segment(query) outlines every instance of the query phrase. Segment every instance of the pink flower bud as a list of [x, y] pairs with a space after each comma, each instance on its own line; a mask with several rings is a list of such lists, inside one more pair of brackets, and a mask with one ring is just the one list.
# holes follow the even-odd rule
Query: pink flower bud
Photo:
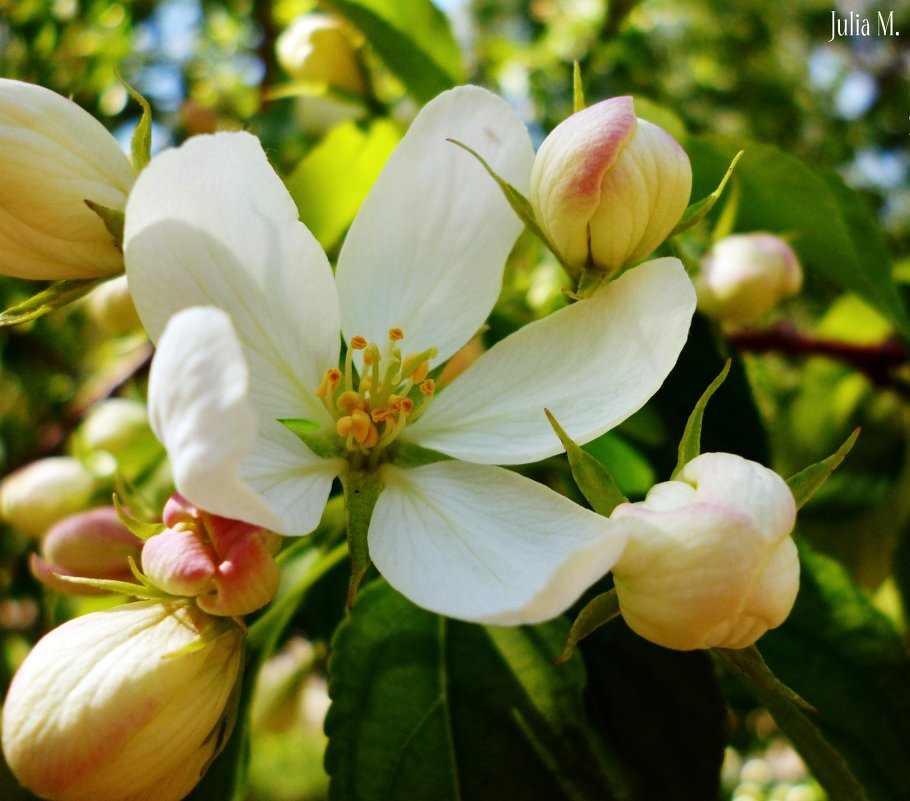
[[99, 590], [62, 581], [55, 574], [93, 578], [129, 581], [133, 580], [129, 564], [130, 557], [138, 561], [143, 542], [124, 526], [113, 507], [101, 507], [64, 518], [48, 531], [41, 544], [41, 556], [33, 555], [30, 564], [33, 573], [40, 581], [62, 592], [81, 594], [95, 594]]
[[3, 708], [2, 742], [5, 759], [20, 782], [36, 794], [52, 801], [179, 801], [189, 793], [224, 744], [234, 723], [230, 711], [225, 711], [242, 667], [243, 637], [239, 627], [224, 618], [211, 618], [192, 605], [140, 602], [78, 617], [51, 631], [37, 643], [13, 679]]
[[623, 617], [634, 631], [657, 644], [680, 650], [748, 647], [769, 629], [782, 624], [792, 608], [799, 586], [799, 564], [796, 547], [791, 537], [796, 511], [794, 499], [785, 482], [774, 471], [730, 453], [707, 453], [689, 462], [676, 479], [654, 486], [643, 502], [621, 504], [610, 517], [629, 535], [628, 545], [613, 569], [617, 595]]
[[752, 233], [729, 236], [718, 241], [701, 262], [701, 271], [695, 282], [699, 307], [706, 315], [724, 322], [746, 322], [771, 309], [783, 300], [796, 294], [802, 286], [803, 274], [796, 254], [784, 240], [769, 233]]
[[146, 541], [142, 555], [142, 568], [149, 579], [166, 592], [194, 597], [200, 608], [214, 615], [237, 616], [247, 614], [267, 604], [277, 591], [280, 575], [273, 556], [280, 545], [280, 537], [257, 526], [208, 514], [195, 508], [179, 495], [173, 495], [167, 504], [163, 516], [168, 529]]
[[645, 258], [669, 235], [686, 209], [691, 189], [691, 169], [688, 157], [676, 141], [660, 127], [635, 117], [632, 97], [617, 97], [598, 103], [568, 117], [549, 134], [538, 151], [531, 174], [530, 201], [540, 226], [567, 266], [580, 270], [590, 266], [609, 274]]

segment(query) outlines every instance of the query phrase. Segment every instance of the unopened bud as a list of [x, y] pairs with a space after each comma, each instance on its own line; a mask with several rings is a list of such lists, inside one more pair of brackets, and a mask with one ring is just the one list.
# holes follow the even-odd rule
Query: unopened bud
[[783, 300], [796, 294], [802, 286], [803, 276], [799, 261], [793, 250], [783, 239], [768, 233], [750, 233], [730, 236], [720, 240], [702, 260], [700, 273], [695, 280], [699, 308], [707, 315], [723, 322], [739, 323], [748, 321], [773, 308]]
[[280, 577], [274, 554], [280, 545], [280, 536], [245, 522], [220, 517], [200, 511], [176, 494], [168, 503], [164, 512], [165, 531], [148, 539], [142, 552], [142, 568], [147, 577], [161, 589], [172, 594], [193, 597], [200, 608], [213, 615], [238, 616], [247, 614], [267, 604], [277, 592]]
[[343, 25], [327, 14], [309, 13], [298, 18], [277, 38], [276, 47], [278, 61], [293, 79], [300, 82], [322, 85], [361, 96], [365, 90], [363, 78], [351, 36]]
[[123, 270], [123, 256], [100, 217], [86, 205], [85, 200], [122, 212], [135, 176], [129, 161], [106, 128], [75, 103], [43, 87], [8, 79], [0, 79], [0, 208], [0, 274], [35, 279], [72, 279], [111, 275]]
[[641, 636], [663, 646], [680, 650], [747, 647], [786, 619], [796, 598], [799, 582], [799, 564], [796, 547], [790, 535], [795, 522], [795, 501], [785, 482], [773, 471], [733, 454], [707, 453], [689, 462], [675, 480], [655, 485], [641, 503], [619, 505], [610, 518], [629, 534], [628, 545], [613, 569], [620, 610], [628, 625]]
[[103, 451], [112, 455], [122, 471], [130, 472], [133, 468], [140, 467], [148, 463], [150, 456], [162, 451], [151, 429], [146, 406], [139, 401], [123, 398], [109, 398], [94, 406], [84, 419], [77, 432], [79, 445], [87, 452]]
[[108, 334], [117, 336], [141, 329], [142, 325], [128, 287], [127, 277], [123, 275], [103, 283], [93, 290], [86, 298], [88, 311], [92, 319]]
[[17, 779], [35, 794], [52, 801], [128, 801], [153, 798], [157, 801], [180, 801], [188, 794], [227, 740], [233, 725], [232, 713], [225, 709], [241, 673], [243, 636], [238, 626], [227, 619], [209, 617], [193, 605], [139, 602], [77, 617], [52, 631], [37, 643], [14, 677], [3, 708], [2, 741], [4, 756]]
[[35, 461], [7, 476], [0, 485], [0, 515], [14, 527], [23, 533], [36, 538], [41, 537], [55, 522], [68, 515], [87, 507], [95, 486], [94, 476], [77, 460], [70, 457], [50, 457]]
[[593, 269], [608, 275], [645, 258], [670, 234], [686, 209], [691, 189], [691, 169], [688, 157], [672, 136], [656, 125], [636, 117], [631, 97], [616, 97], [596, 104], [570, 116], [553, 130], [540, 147], [531, 172], [530, 200], [539, 225], [564, 262], [573, 270]]
[[128, 559], [138, 560], [143, 542], [128, 530], [120, 520], [117, 511], [112, 507], [99, 507], [63, 519], [50, 528], [41, 543], [41, 556], [33, 555], [30, 564], [33, 573], [40, 581], [62, 592], [81, 594], [93, 594], [99, 591], [91, 587], [61, 580], [58, 575], [129, 581], [133, 579]]

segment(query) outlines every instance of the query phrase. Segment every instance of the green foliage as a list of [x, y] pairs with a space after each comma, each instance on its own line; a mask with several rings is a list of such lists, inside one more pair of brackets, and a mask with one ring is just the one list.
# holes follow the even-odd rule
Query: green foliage
[[671, 476], [673, 478], [691, 461], [701, 453], [701, 435], [704, 413], [708, 402], [726, 379], [730, 370], [731, 362], [729, 358], [721, 372], [708, 387], [699, 399], [688, 420], [678, 448], [678, 455], [677, 464]]
[[592, 750], [582, 705], [584, 673], [579, 659], [557, 667], [552, 662], [562, 647], [568, 627], [564, 619], [532, 628], [482, 627], [448, 620], [416, 607], [379, 580], [362, 591], [348, 620], [336, 632], [330, 666], [332, 707], [325, 727], [330, 739], [325, 763], [331, 776], [331, 801], [358, 801], [429, 798], [480, 801], [519, 796], [530, 801], [611, 799], [613, 795], [597, 754]]
[[26, 300], [18, 303], [0, 313], [0, 327], [19, 325], [36, 319], [46, 314], [69, 304], [85, 295], [101, 283], [105, 279], [69, 279], [55, 282]]

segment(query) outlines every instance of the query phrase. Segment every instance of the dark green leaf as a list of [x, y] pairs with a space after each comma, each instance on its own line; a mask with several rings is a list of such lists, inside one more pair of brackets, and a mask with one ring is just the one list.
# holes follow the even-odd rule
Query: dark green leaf
[[795, 498], [797, 509], [801, 508], [827, 480], [834, 471], [843, 461], [852, 448], [860, 432], [856, 428], [834, 454], [819, 462], [809, 466], [786, 480]]
[[452, 621], [416, 607], [380, 580], [364, 588], [348, 620], [337, 629], [330, 666], [332, 706], [325, 727], [330, 740], [326, 758], [332, 801], [416, 801], [500, 801], [517, 797], [525, 801], [608, 801], [613, 798], [598, 759], [591, 748], [582, 705], [583, 670], [579, 659], [558, 667], [552, 664], [568, 633], [564, 618], [538, 627], [483, 627]]
[[708, 177], [724, 169], [736, 151], [745, 150], [746, 154], [736, 172], [742, 192], [736, 226], [740, 232], [762, 230], [792, 236], [792, 243], [805, 269], [861, 296], [898, 327], [905, 336], [910, 336], [910, 318], [891, 276], [891, 266], [880, 228], [863, 199], [845, 186], [838, 176], [813, 170], [797, 158], [772, 146], [730, 140], [719, 137], [692, 137], [687, 142], [687, 150], [692, 160], [696, 184], [693, 191], [705, 191], [704, 184]]
[[346, 18], [362, 32], [374, 50], [420, 104], [424, 104], [441, 92], [464, 81], [464, 76], [460, 52], [445, 15], [429, 0], [323, 0], [323, 5]]
[[618, 505], [628, 500], [622, 493], [614, 480], [602, 463], [575, 443], [560, 426], [548, 409], [544, 409], [550, 423], [566, 451], [571, 471], [577, 485], [595, 512], [608, 517]]
[[697, 457], [700, 453], [701, 432], [704, 414], [708, 402], [725, 380], [730, 370], [731, 360], [727, 359], [721, 373], [715, 378], [702, 395], [696, 404], [688, 420], [678, 448], [678, 457], [677, 464], [670, 478], [674, 478], [688, 462]]
[[[826, 740], [839, 751], [871, 801], [891, 801], [905, 797], [910, 783], [910, 667], [905, 643], [887, 618], [874, 608], [864, 593], [851, 581], [843, 566], [801, 544], [801, 585], [795, 608], [786, 622], [760, 640], [761, 650], [769, 667], [787, 685], [819, 711], [812, 721]], [[847, 793], [809, 761], [811, 755], [803, 754], [819, 781], [823, 782], [831, 800], [855, 801], [863, 796]]]
[[76, 279], [58, 281], [24, 301], [0, 313], [0, 327], [16, 325], [36, 319], [48, 313], [64, 306], [82, 297], [106, 279], [102, 278]]
[[680, 221], [669, 235], [673, 236], [689, 229], [706, 217], [723, 193], [724, 189], [744, 151], [739, 151], [734, 157], [718, 186], [711, 194], [696, 203], [689, 206], [684, 213]]

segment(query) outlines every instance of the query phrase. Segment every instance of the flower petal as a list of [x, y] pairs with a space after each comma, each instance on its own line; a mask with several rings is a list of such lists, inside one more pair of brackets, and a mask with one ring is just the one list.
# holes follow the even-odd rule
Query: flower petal
[[[176, 487], [191, 503], [213, 514], [254, 523], [281, 533], [306, 533], [317, 525], [339, 465], [337, 460], [321, 460], [288, 431], [283, 446], [284, 461], [274, 459], [275, 442], [257, 438], [257, 417], [248, 397], [249, 373], [238, 338], [226, 313], [214, 308], [192, 308], [177, 313], [162, 334], [149, 379], [149, 410], [152, 427], [169, 453]], [[285, 471], [270, 484], [262, 481], [262, 463], [277, 464], [276, 472]], [[287, 490], [293, 480], [295, 489], [292, 500]]]
[[504, 469], [445, 460], [406, 471], [386, 464], [380, 473], [385, 485], [374, 510], [369, 531], [370, 556], [388, 582], [418, 605], [444, 615], [470, 621], [510, 625], [541, 622], [561, 613], [613, 566], [627, 540], [609, 520], [580, 507], [542, 485]]
[[504, 198], [499, 187], [472, 156], [446, 139], [458, 140], [478, 152], [498, 174], [526, 194], [534, 154], [524, 125], [504, 101], [479, 87], [461, 87], [441, 94], [423, 109], [387, 163], [349, 231], [340, 255], [336, 273], [345, 338], [361, 335], [374, 342], [385, 343], [390, 327], [403, 329], [406, 352], [417, 352], [436, 346], [440, 361], [449, 357], [475, 333], [487, 317], [501, 289], [504, 262], [523, 226]]
[[328, 414], [314, 394], [326, 369], [338, 363], [339, 312], [330, 266], [317, 241], [297, 219], [297, 209], [277, 175], [273, 172], [256, 137], [243, 133], [194, 137], [181, 147], [162, 153], [139, 175], [126, 210], [125, 253], [129, 283], [139, 313], [151, 337], [157, 340], [170, 316], [181, 309], [196, 305], [215, 306], [229, 313], [251, 372], [251, 400], [265, 428], [279, 429], [278, 418], [302, 417], [329, 424]]
[[548, 407], [573, 440], [583, 444], [613, 427], [640, 408], [657, 390], [675, 364], [686, 339], [695, 304], [694, 290], [678, 259], [663, 258], [642, 264], [600, 290], [594, 297], [580, 301], [520, 330], [494, 346], [433, 400], [426, 413], [405, 431], [406, 439], [457, 458], [483, 463], [512, 464], [532, 462], [563, 451], [543, 412]]

